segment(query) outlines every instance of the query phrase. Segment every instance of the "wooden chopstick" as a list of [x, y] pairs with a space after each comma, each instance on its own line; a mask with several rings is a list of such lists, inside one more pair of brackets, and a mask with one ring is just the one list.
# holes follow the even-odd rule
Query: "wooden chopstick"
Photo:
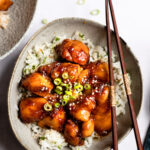
[[117, 44], [119, 56], [121, 64], [121, 65], [123, 76], [124, 81], [125, 85], [126, 92], [129, 105], [130, 109], [131, 116], [134, 129], [135, 136], [138, 149], [139, 150], [143, 150], [143, 148], [141, 140], [139, 131], [138, 126], [137, 119], [136, 121], [136, 116], [135, 112], [134, 107], [132, 96], [132, 95], [129, 82], [128, 76], [126, 70], [124, 59], [123, 52], [121, 44], [119, 35], [116, 21], [113, 7], [112, 0], [108, 0], [109, 2], [110, 9], [113, 25], [116, 37]]
[[106, 17], [107, 33], [107, 42], [108, 52], [109, 72], [110, 88], [110, 92], [111, 108], [112, 124], [113, 131], [112, 129], [113, 146], [114, 150], [118, 150], [118, 142], [117, 127], [116, 111], [116, 110], [115, 92], [114, 91], [114, 80], [113, 65], [112, 59], [111, 44], [111, 34], [110, 29], [109, 16], [108, 1], [109, 0], [105, 0]]

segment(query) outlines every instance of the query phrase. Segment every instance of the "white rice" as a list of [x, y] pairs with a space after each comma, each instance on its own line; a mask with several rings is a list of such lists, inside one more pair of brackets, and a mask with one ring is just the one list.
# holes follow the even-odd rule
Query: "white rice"
[[[68, 145], [65, 141], [64, 137], [58, 132], [52, 129], [48, 130], [49, 129], [43, 129], [38, 126], [35, 124], [30, 124], [29, 127], [31, 129], [33, 136], [38, 142], [41, 147], [42, 150], [60, 150], [64, 148], [65, 146], [69, 146], [72, 150], [85, 150], [91, 146], [93, 141], [93, 138], [97, 138], [98, 137], [96, 133], [94, 132], [91, 137], [86, 138], [83, 146], [76, 146], [76, 147]], [[54, 47], [60, 43], [67, 37], [62, 37], [58, 36], [54, 38], [52, 42], [46, 42], [41, 45], [35, 45], [29, 52], [28, 50], [28, 55], [25, 62], [25, 66], [23, 70], [23, 74], [26, 75], [31, 73], [35, 71], [39, 66], [53, 62], [57, 58], [57, 54], [55, 52]], [[117, 116], [122, 115], [120, 114], [125, 114], [125, 105], [127, 101], [127, 99], [124, 86], [120, 63], [114, 53], [112, 53], [114, 75], [115, 85], [115, 92], [117, 107], [116, 105], [116, 110]], [[90, 39], [86, 39], [84, 35], [80, 32], [76, 32], [71, 38], [72, 39], [80, 40], [88, 46], [90, 50], [90, 61], [93, 61], [100, 60], [103, 62], [108, 62], [107, 48], [105, 47], [98, 46], [94, 46]], [[130, 75], [129, 78], [130, 80]]]

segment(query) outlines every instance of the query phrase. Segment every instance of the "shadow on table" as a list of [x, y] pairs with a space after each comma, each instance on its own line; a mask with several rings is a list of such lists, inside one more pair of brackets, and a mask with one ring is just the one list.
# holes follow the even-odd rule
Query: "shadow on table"
[[15, 53], [15, 57], [13, 52], [13, 56], [12, 54], [2, 61], [0, 61], [0, 150], [20, 150], [24, 149], [19, 143], [15, 137], [11, 129], [8, 116], [7, 101], [7, 94], [9, 83], [11, 76], [14, 65], [18, 56], [19, 52]]

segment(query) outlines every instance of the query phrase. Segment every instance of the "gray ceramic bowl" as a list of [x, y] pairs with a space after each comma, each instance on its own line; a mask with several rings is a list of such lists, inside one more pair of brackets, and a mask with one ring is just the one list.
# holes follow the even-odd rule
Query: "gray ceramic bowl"
[[[51, 22], [47, 25], [41, 29], [32, 37], [23, 50], [19, 57], [13, 72], [9, 88], [8, 97], [8, 106], [10, 122], [13, 130], [17, 138], [20, 142], [26, 149], [33, 150], [39, 150], [40, 148], [36, 142], [31, 135], [31, 131], [28, 129], [24, 123], [22, 123], [18, 117], [18, 108], [17, 110], [19, 99], [18, 94], [18, 84], [21, 78], [25, 59], [27, 55], [27, 51], [34, 45], [42, 43], [46, 41], [52, 40], [55, 34], [62, 35], [67, 35], [67, 37], [71, 37], [71, 36], [76, 30], [83, 32], [86, 36], [86, 37], [91, 39], [94, 44], [99, 45], [106, 46], [106, 27], [98, 23], [88, 20], [76, 18], [64, 18], [66, 19], [61, 19]], [[138, 115], [139, 113], [142, 101], [142, 82], [140, 70], [138, 62], [134, 56], [131, 52], [130, 49], [122, 39], [121, 41], [124, 53], [127, 70], [131, 75], [132, 83], [132, 87], [133, 97], [136, 114]], [[118, 127], [118, 131], [119, 141], [128, 134], [131, 129], [131, 121], [129, 112], [128, 103], [125, 108], [126, 110], [126, 114], [119, 117], [117, 119], [119, 123]], [[103, 150], [111, 147], [112, 143], [111, 132], [108, 136], [104, 137], [99, 141], [95, 141], [95, 142], [90, 149], [97, 150], [101, 149]], [[117, 50], [114, 33], [112, 31], [112, 49], [117, 53]]]
[[8, 9], [8, 13], [10, 17], [9, 23], [7, 27], [7, 29], [3, 30], [5, 29], [0, 28], [0, 60], [7, 56], [8, 54], [14, 50], [21, 40], [19, 39], [21, 39], [28, 28], [29, 25], [33, 17], [35, 11], [37, 0], [15, 0], [12, 6]]

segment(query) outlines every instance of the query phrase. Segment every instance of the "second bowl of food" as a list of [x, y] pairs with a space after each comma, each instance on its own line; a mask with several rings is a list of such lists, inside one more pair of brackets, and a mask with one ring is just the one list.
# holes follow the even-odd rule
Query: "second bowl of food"
[[[76, 150], [91, 149], [97, 150], [110, 148], [112, 146], [111, 125], [111, 110], [109, 96], [109, 74], [108, 63], [106, 30], [105, 26], [95, 22], [83, 19], [75, 18], [66, 18], [51, 22], [36, 33], [27, 44], [20, 55], [14, 69], [10, 84], [8, 96], [8, 106], [10, 122], [13, 130], [17, 138], [24, 147], [29, 150], [66, 149], [72, 149]], [[114, 33], [112, 32], [113, 65], [114, 69], [115, 87], [115, 93], [117, 104], [117, 121], [119, 142], [128, 133], [131, 128], [131, 121], [123, 81], [120, 64], [118, 57]], [[123, 40], [121, 40], [127, 69], [130, 80], [136, 114], [138, 115], [140, 110], [142, 99], [142, 82], [140, 70], [137, 60], [131, 52], [129, 48]]]

